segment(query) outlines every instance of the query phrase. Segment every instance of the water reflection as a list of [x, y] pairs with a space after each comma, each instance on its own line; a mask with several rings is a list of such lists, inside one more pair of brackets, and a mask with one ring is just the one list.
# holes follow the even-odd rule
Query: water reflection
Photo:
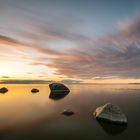
[[56, 91], [58, 92], [52, 91], [51, 90], [49, 97], [49, 98], [54, 100], [58, 100], [62, 99], [68, 95], [70, 91], [62, 91], [60, 92]]
[[[15, 139], [42, 139], [43, 135], [45, 139], [84, 139], [91, 140], [89, 139], [112, 140], [116, 140], [117, 139], [122, 140], [130, 138], [135, 136], [140, 137], [139, 128], [140, 130], [140, 120], [139, 122], [140, 115], [139, 111], [140, 101], [140, 96], [139, 92], [130, 90], [118, 90], [124, 88], [130, 89], [134, 88], [138, 89], [140, 86], [120, 85], [69, 85], [72, 94], [66, 93], [61, 94], [57, 95], [52, 92], [50, 93], [49, 85], [37, 85], [0, 85], [2, 87], [6, 87], [8, 90], [8, 94], [0, 94], [0, 104], [1, 102], [0, 111], [0, 139], [5, 140], [11, 140], [14, 134]], [[112, 102], [120, 106], [125, 113], [129, 118], [129, 126], [126, 127], [122, 126], [115, 126], [110, 124], [100, 123], [100, 126], [95, 120], [91, 120], [92, 116], [91, 114], [98, 106], [107, 102]], [[75, 112], [74, 116], [68, 118], [60, 114], [65, 109], [70, 109]], [[31, 89], [36, 88], [40, 90], [39, 94], [31, 94]], [[1, 138], [3, 132], [6, 136], [3, 138]], [[49, 99], [58, 100], [63, 99], [59, 101], [53, 101]]]
[[127, 127], [127, 125], [120, 125], [112, 124], [100, 121], [100, 123], [98, 120], [99, 123], [108, 135], [117, 135], [122, 133]]

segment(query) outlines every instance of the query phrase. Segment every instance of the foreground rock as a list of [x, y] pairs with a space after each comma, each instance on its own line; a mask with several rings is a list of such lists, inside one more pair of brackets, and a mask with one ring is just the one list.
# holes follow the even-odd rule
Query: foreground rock
[[34, 87], [31, 91], [32, 93], [36, 93], [40, 91], [39, 90], [35, 88]]
[[95, 118], [100, 121], [108, 122], [114, 124], [127, 124], [127, 119], [125, 115], [118, 106], [115, 105], [110, 103], [108, 103], [103, 106], [97, 108], [94, 113]]
[[66, 116], [70, 116], [74, 114], [74, 112], [69, 109], [63, 109], [65, 110], [61, 113]]
[[8, 92], [8, 89], [4, 87], [0, 89], [0, 93], [4, 93]]
[[71, 91], [68, 89], [69, 88], [64, 85], [65, 84], [59, 83], [51, 83], [49, 86], [51, 91], [56, 93], [57, 92], [61, 93], [59, 92], [63, 91]]

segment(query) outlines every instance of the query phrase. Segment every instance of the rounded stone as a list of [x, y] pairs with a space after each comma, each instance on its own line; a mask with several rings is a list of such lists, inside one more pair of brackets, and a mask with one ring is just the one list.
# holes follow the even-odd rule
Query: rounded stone
[[62, 114], [66, 116], [70, 116], [74, 114], [74, 112], [69, 109], [64, 109], [62, 113]]
[[39, 90], [35, 88], [34, 87], [31, 91], [32, 93], [36, 93], [40, 91]]
[[97, 108], [93, 114], [94, 116], [97, 120], [111, 123], [118, 124], [127, 124], [127, 118], [120, 108], [116, 105], [109, 103], [106, 104], [102, 106]]
[[8, 89], [4, 87], [0, 89], [0, 93], [4, 93], [8, 92]]

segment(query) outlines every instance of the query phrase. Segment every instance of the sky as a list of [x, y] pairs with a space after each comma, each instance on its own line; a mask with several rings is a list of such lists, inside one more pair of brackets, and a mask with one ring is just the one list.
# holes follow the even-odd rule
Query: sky
[[18, 83], [18, 81], [23, 82], [37, 82], [59, 81], [67, 83], [131, 83], [140, 82], [140, 6], [140, 0], [62, 0], [27, 0], [29, 1], [21, 0], [0, 0], [0, 76], [0, 83]]

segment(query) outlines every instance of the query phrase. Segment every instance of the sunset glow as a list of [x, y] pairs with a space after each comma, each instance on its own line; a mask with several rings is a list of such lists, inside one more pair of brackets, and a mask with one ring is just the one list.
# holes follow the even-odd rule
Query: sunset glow
[[[10, 80], [29, 80], [52, 81], [61, 81], [69, 83], [140, 83], [140, 27], [140, 14], [139, 9], [140, 1], [127, 1], [127, 6], [125, 1], [106, 1], [104, 4], [96, 1], [82, 1], [79, 7], [79, 1], [68, 1], [66, 2], [62, 0], [53, 2], [48, 0], [34, 1], [30, 0], [26, 2], [25, 1], [9, 0], [0, 1], [0, 15], [1, 19], [0, 24], [0, 81], [7, 81], [8, 84]], [[119, 11], [117, 6], [117, 5], [119, 5]]]

